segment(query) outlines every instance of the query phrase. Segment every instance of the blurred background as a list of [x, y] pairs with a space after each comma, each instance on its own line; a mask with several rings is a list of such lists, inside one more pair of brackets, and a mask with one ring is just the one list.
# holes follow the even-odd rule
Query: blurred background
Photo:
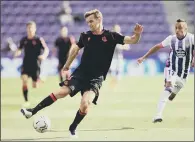
[[[22, 63], [22, 57], [20, 58], [13, 59], [13, 54], [6, 49], [8, 45], [8, 41], [12, 40], [18, 47], [19, 41], [23, 36], [26, 36], [26, 23], [30, 20], [34, 20], [37, 24], [37, 35], [42, 36], [51, 50], [54, 46], [54, 42], [59, 35], [62, 26], [68, 26], [69, 35], [73, 35], [78, 40], [80, 33], [89, 30], [87, 25], [84, 20], [83, 15], [86, 11], [97, 8], [103, 13], [104, 20], [103, 18], [104, 27], [110, 30], [114, 24], [118, 24], [121, 26], [122, 34], [127, 35], [132, 35], [133, 28], [136, 23], [141, 23], [144, 27], [144, 31], [139, 44], [131, 45], [131, 51], [124, 51], [123, 74], [131, 76], [140, 75], [154, 75], [161, 74], [163, 71], [165, 61], [168, 57], [169, 49], [163, 49], [146, 61], [138, 68], [135, 63], [137, 58], [143, 55], [149, 48], [165, 39], [169, 34], [173, 34], [175, 21], [180, 18], [183, 18], [187, 20], [190, 32], [194, 33], [194, 1], [149, 1], [94, 1], [1, 1], [1, 49], [5, 49], [1, 51], [1, 77], [15, 77], [20, 76], [20, 67]], [[57, 74], [57, 69], [58, 61], [50, 50], [50, 56], [42, 64], [42, 69], [41, 74], [46, 76], [55, 75]], [[79, 57], [74, 62], [71, 69], [74, 69], [79, 63]]]

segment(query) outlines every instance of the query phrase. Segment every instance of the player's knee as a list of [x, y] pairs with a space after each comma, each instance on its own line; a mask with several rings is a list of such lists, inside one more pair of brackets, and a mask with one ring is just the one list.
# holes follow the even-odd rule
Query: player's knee
[[69, 88], [65, 86], [64, 86], [60, 88], [61, 89], [54, 93], [54, 94], [57, 99], [66, 97], [69, 93], [70, 95], [70, 91], [71, 92]]
[[23, 79], [22, 77], [22, 81], [23, 85], [27, 85], [28, 79], [24, 77]]
[[181, 82], [177, 81], [176, 81], [173, 87], [172, 91], [175, 95], [176, 94], [183, 88], [183, 84]]
[[23, 86], [27, 86], [27, 84], [28, 86], [27, 81], [23, 81], [22, 84]]
[[165, 87], [165, 91], [169, 91], [167, 92], [172, 93], [172, 87]]
[[87, 113], [89, 106], [89, 101], [82, 101], [81, 103], [80, 110], [85, 113]]
[[170, 81], [166, 81], [165, 86], [166, 87], [172, 87], [172, 85]]

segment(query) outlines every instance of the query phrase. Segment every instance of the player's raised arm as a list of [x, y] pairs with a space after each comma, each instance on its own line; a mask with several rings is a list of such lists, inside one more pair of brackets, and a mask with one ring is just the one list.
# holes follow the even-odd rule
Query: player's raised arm
[[124, 40], [124, 44], [134, 44], [138, 43], [141, 37], [141, 33], [143, 32], [143, 26], [142, 26], [138, 24], [137, 23], [134, 29], [134, 35], [132, 36], [125, 36]]
[[151, 48], [146, 54], [137, 60], [139, 65], [140, 63], [144, 62], [143, 61], [151, 55], [156, 52], [160, 49], [162, 48], [160, 44], [157, 44]]
[[164, 47], [170, 46], [171, 38], [171, 36], [168, 36], [165, 40], [158, 44], [157, 44], [150, 49], [149, 50], [144, 56], [140, 57], [137, 61], [138, 64], [140, 64], [147, 58], [151, 55], [158, 51], [160, 49]]

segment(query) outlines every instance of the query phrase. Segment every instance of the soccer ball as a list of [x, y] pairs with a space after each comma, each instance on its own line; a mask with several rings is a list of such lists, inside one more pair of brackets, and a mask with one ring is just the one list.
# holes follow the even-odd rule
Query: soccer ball
[[34, 129], [38, 132], [41, 133], [43, 133], [49, 130], [51, 125], [50, 119], [48, 117], [44, 116], [40, 116], [36, 118], [35, 117], [33, 124]]

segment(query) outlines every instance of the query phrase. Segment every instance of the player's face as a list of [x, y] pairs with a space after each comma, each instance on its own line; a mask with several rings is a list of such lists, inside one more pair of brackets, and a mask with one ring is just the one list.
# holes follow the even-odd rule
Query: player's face
[[176, 35], [178, 38], [182, 38], [186, 35], [187, 31], [187, 24], [184, 22], [178, 22], [177, 24], [176, 22], [175, 29]]
[[27, 28], [27, 34], [33, 36], [35, 35], [36, 29], [35, 25], [28, 25]]
[[65, 27], [61, 29], [61, 36], [63, 37], [67, 37], [68, 33], [68, 29]]
[[95, 16], [93, 15], [91, 15], [87, 17], [86, 20], [87, 23], [91, 31], [95, 31], [99, 29], [98, 28], [100, 27], [101, 22], [100, 18], [95, 18]]

